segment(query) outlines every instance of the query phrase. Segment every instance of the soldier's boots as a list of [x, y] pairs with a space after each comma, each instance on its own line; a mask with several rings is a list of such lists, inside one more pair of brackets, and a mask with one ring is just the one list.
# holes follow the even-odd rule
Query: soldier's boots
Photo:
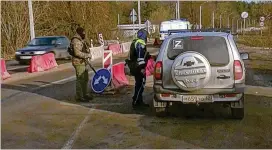
[[150, 105], [146, 104], [141, 100], [137, 102], [134, 100], [133, 99], [132, 106], [133, 108], [144, 107], [150, 107], [148, 106]]
[[89, 95], [86, 95], [82, 98], [76, 99], [76, 101], [81, 102], [88, 102], [93, 99], [93, 96]]
[[80, 98], [75, 100], [78, 102], [89, 102], [89, 100], [84, 98]]
[[93, 99], [93, 96], [88, 94], [84, 96], [84, 99], [91, 100]]

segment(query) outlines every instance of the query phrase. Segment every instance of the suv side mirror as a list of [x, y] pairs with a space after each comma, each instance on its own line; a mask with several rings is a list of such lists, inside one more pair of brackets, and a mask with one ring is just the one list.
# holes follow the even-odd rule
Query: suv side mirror
[[240, 54], [241, 59], [246, 60], [250, 59], [249, 58], [249, 54], [245, 52], [241, 53]]

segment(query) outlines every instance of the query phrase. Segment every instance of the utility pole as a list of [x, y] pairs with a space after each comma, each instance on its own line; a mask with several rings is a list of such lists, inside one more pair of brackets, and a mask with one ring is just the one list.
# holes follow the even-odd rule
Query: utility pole
[[138, 0], [138, 14], [139, 26], [139, 30], [141, 27], [141, 20], [140, 7], [140, 0]]
[[246, 22], [246, 19], [244, 17], [244, 30], [243, 35], [245, 35], [246, 25], [245, 26]]
[[178, 5], [176, 1], [175, 6], [175, 18], [177, 21], [178, 17]]
[[232, 13], [228, 15], [228, 28], [230, 28], [230, 17], [229, 19], [230, 15], [234, 14]]
[[222, 16], [220, 13], [220, 30], [221, 28]]
[[200, 21], [199, 19], [200, 25], [200, 29], [202, 29], [202, 21], [201, 23], [202, 19], [202, 5], [200, 5]]
[[118, 13], [118, 26], [120, 23], [120, 18]]
[[200, 22], [199, 20], [200, 24], [200, 29], [202, 29], [202, 5], [208, 2], [208, 1], [205, 2], [200, 5]]
[[215, 27], [215, 21], [214, 23], [215, 16], [215, 12], [213, 10], [212, 17], [212, 25], [214, 29]]
[[179, 3], [180, 5], [179, 0], [177, 2], [177, 19], [180, 19], [180, 6]]
[[29, 15], [30, 26], [30, 30], [31, 40], [35, 38], [34, 21], [32, 20], [34, 20], [33, 17], [32, 2], [32, 0], [28, 0]]
[[236, 26], [236, 33], [238, 33], [239, 25], [239, 21], [238, 23], [239, 19], [237, 19]]

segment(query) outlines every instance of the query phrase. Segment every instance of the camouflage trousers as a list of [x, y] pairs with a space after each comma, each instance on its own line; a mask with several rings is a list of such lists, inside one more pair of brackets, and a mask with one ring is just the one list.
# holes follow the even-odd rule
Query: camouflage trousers
[[76, 99], [80, 99], [87, 95], [88, 93], [88, 83], [89, 79], [88, 75], [88, 71], [85, 65], [73, 65], [75, 69], [76, 73]]

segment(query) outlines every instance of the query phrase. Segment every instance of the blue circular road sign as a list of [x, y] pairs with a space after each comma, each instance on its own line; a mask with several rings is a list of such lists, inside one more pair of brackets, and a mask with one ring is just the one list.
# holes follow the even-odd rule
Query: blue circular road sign
[[94, 75], [91, 81], [91, 86], [92, 90], [96, 93], [102, 93], [109, 84], [111, 80], [111, 75], [110, 71], [104, 68], [100, 69], [96, 71], [98, 73], [94, 74]]

